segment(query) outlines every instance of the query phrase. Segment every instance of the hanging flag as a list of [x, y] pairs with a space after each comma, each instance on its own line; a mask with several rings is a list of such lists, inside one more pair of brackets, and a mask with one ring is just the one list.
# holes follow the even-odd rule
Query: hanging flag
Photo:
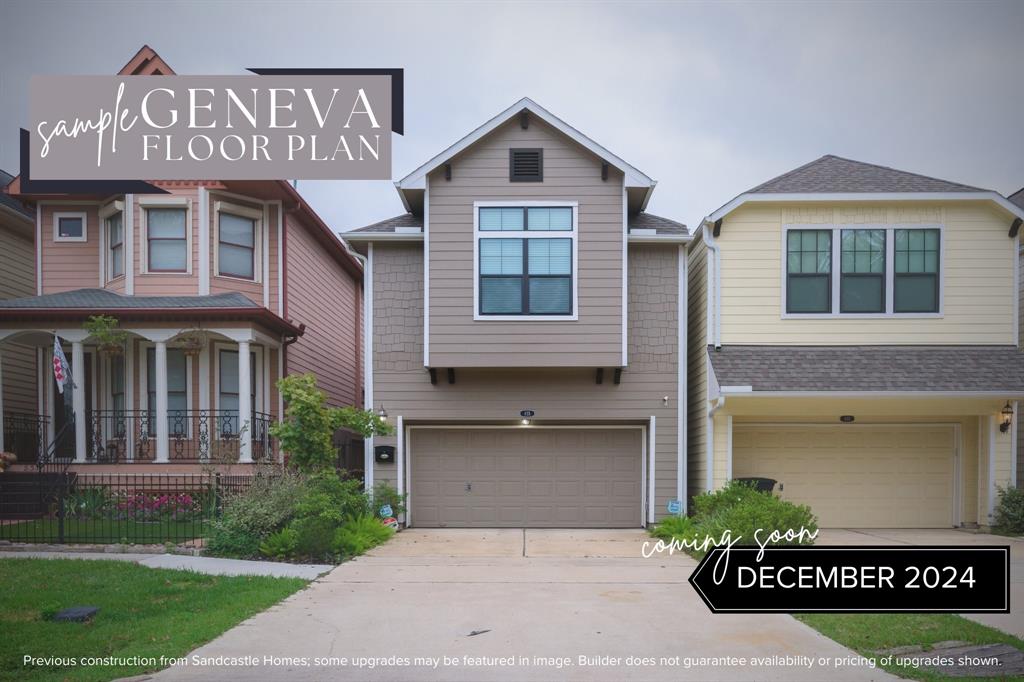
[[53, 366], [54, 376], [59, 393], [64, 394], [64, 388], [66, 384], [71, 386], [72, 390], [75, 386], [69, 364], [64, 353], [58, 336], [56, 334], [54, 340]]

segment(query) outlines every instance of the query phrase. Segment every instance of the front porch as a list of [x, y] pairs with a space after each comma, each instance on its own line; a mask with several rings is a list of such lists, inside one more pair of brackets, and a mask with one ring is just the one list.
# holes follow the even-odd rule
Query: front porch
[[[121, 348], [98, 347], [83, 329], [42, 330], [37, 327], [0, 330], [0, 354], [7, 342], [36, 347], [38, 380], [38, 410], [35, 414], [4, 412], [0, 450], [13, 452], [18, 459], [14, 469], [32, 469], [41, 464], [64, 463], [76, 469], [80, 465], [111, 465], [118, 469], [135, 465], [227, 465], [277, 461], [280, 456], [269, 429], [282, 411], [275, 383], [281, 374], [283, 342], [253, 324], [227, 324], [214, 327], [184, 327], [165, 325], [123, 327], [129, 338]], [[53, 333], [61, 338], [75, 384], [64, 389], [71, 395], [61, 395], [52, 374]]]

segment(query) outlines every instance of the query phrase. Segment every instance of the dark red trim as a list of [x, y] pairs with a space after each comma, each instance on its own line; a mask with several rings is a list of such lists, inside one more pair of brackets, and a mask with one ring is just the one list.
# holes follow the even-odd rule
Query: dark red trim
[[104, 314], [117, 317], [121, 322], [165, 320], [169, 321], [216, 320], [244, 320], [260, 322], [269, 328], [291, 336], [302, 336], [304, 329], [285, 320], [265, 308], [233, 307], [211, 308], [68, 308], [0, 309], [0, 322], [51, 320], [49, 321], [83, 321], [93, 315]]

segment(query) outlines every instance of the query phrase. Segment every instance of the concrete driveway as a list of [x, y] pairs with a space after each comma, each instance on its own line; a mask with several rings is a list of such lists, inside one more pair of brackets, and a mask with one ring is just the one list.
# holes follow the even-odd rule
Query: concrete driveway
[[1024, 539], [954, 529], [918, 530], [906, 529], [888, 530], [866, 529], [822, 530], [817, 541], [817, 545], [967, 545], [1011, 546], [1010, 578], [1011, 582], [1011, 614], [963, 614], [966, 618], [996, 628], [1024, 639]]
[[171, 668], [155, 676], [159, 680], [231, 679], [474, 680], [822, 680], [897, 679], [869, 667], [855, 654], [786, 615], [711, 615], [686, 581], [696, 562], [682, 555], [641, 558], [641, 548], [647, 537], [640, 531], [436, 530], [408, 530], [368, 555], [342, 565], [281, 604], [249, 620], [192, 654], [201, 657], [255, 657], [257, 665], [245, 665], [246, 659], [215, 658], [213, 667], [190, 665]]

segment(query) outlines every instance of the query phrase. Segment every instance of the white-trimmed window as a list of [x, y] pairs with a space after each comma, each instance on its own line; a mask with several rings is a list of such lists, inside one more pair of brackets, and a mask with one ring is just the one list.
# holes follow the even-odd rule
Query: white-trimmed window
[[99, 215], [102, 227], [105, 277], [108, 281], [124, 276], [125, 272], [125, 242], [124, 205], [123, 201], [115, 201], [101, 208]]
[[577, 320], [577, 233], [578, 207], [575, 202], [477, 202], [474, 207], [475, 240], [474, 289], [475, 306], [474, 320]]
[[[217, 422], [217, 437], [233, 437], [238, 435], [239, 429], [238, 416], [239, 404], [238, 351], [237, 346], [217, 343], [215, 347], [215, 409], [218, 415]], [[256, 346], [250, 349], [250, 403], [251, 415], [255, 416], [263, 408], [263, 347]]]
[[[168, 348], [166, 352], [167, 356], [167, 396], [168, 430], [171, 437], [186, 436], [189, 432], [189, 422], [188, 415], [191, 393], [191, 359], [185, 356], [181, 349]], [[155, 348], [151, 345], [145, 346], [146, 371], [143, 381], [143, 392], [146, 397], [146, 405], [150, 419], [149, 429], [151, 434], [156, 434], [156, 365]]]
[[260, 280], [262, 221], [263, 214], [261, 210], [226, 202], [216, 201], [215, 206], [216, 221], [215, 236], [216, 241], [214, 271], [217, 276], [256, 281]]
[[784, 231], [784, 255], [783, 316], [790, 317], [850, 316], [855, 317], [937, 316], [942, 314], [941, 287], [942, 225], [807, 225], [786, 227]]
[[54, 212], [53, 217], [54, 242], [86, 242], [88, 238], [88, 227], [87, 212]]
[[144, 270], [146, 274], [190, 274], [192, 270], [192, 235], [191, 200], [186, 197], [141, 197], [138, 202], [142, 208], [143, 226]]

